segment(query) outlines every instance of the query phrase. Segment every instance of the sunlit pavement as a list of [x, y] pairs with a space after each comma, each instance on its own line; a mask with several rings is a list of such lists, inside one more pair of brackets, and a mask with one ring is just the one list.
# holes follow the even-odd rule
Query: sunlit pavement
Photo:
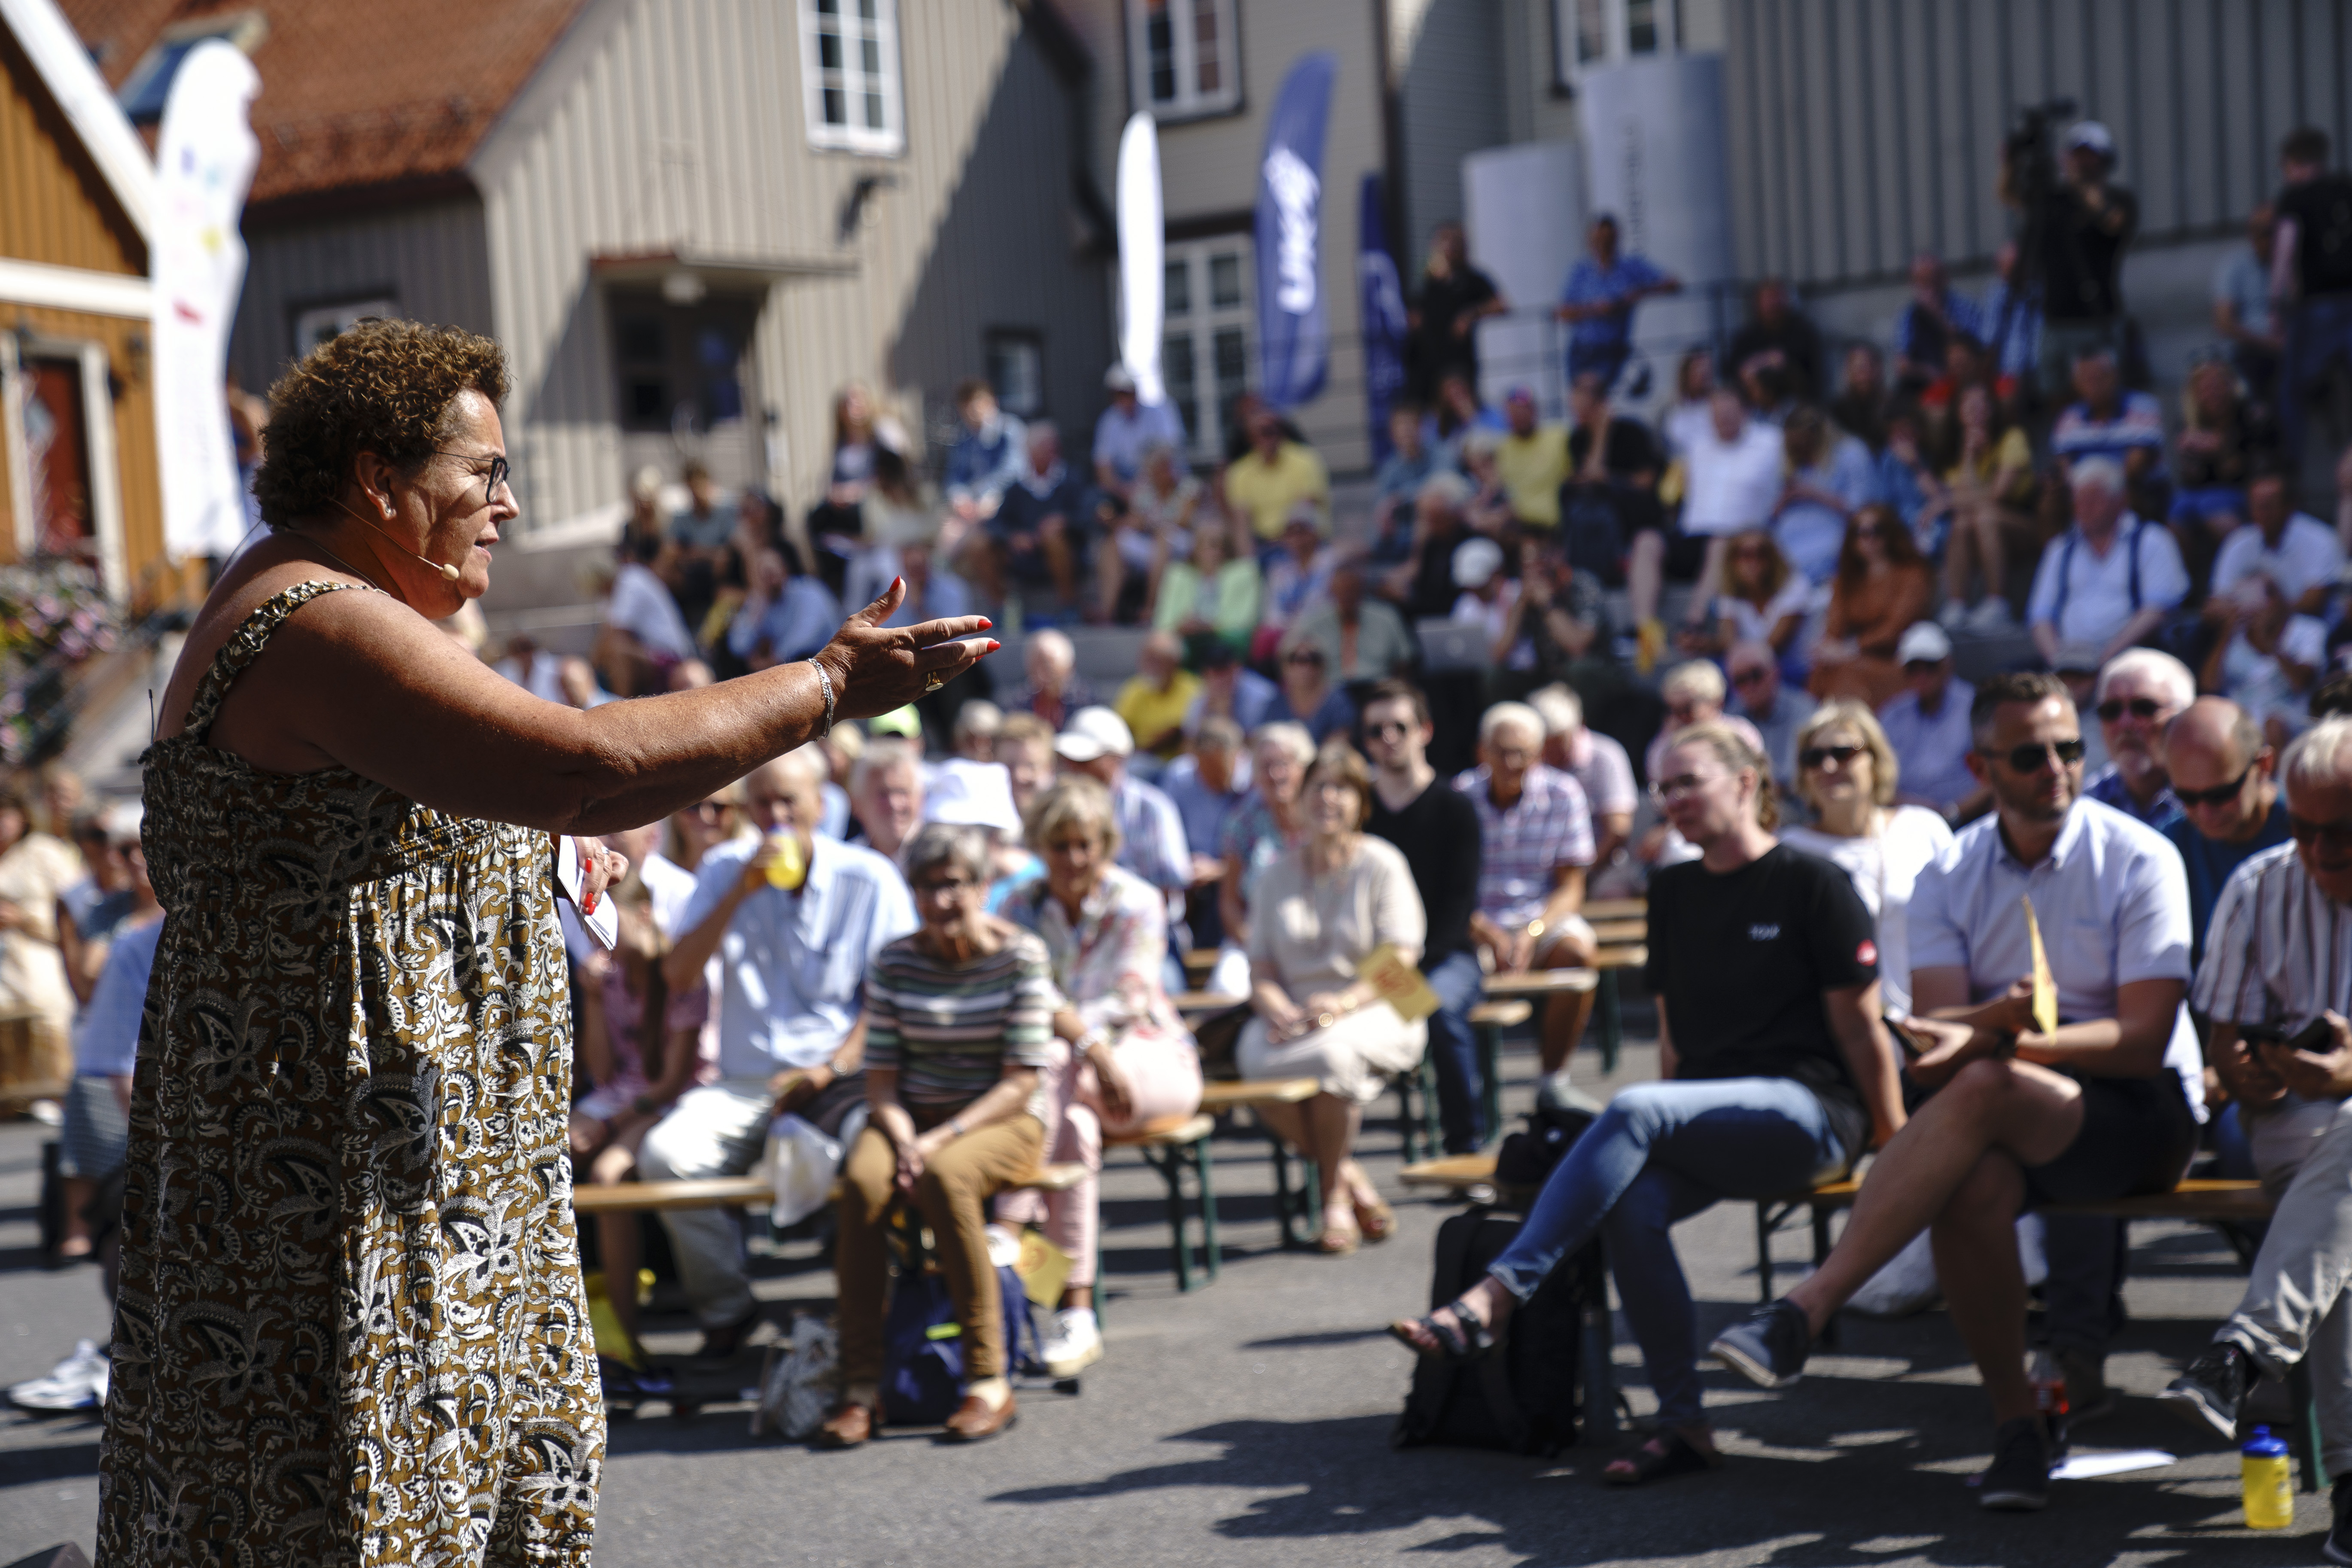
[[[1982, 1514], [1964, 1483], [1990, 1449], [1990, 1422], [1950, 1325], [1939, 1312], [1895, 1324], [1848, 1319], [1838, 1353], [1817, 1356], [1797, 1389], [1766, 1395], [1711, 1371], [1708, 1394], [1730, 1462], [1723, 1470], [1626, 1493], [1600, 1486], [1601, 1452], [1579, 1447], [1550, 1460], [1388, 1446], [1410, 1366], [1381, 1325], [1426, 1303], [1433, 1235], [1448, 1205], [1400, 1202], [1401, 1236], [1346, 1259], [1276, 1252], [1263, 1142], [1248, 1133], [1217, 1144], [1225, 1267], [1215, 1285], [1180, 1296], [1169, 1277], [1160, 1181], [1125, 1152], [1106, 1176], [1108, 1358], [1087, 1375], [1079, 1396], [1024, 1390], [1020, 1424], [994, 1441], [964, 1449], [896, 1429], [861, 1451], [824, 1454], [749, 1436], [740, 1390], [757, 1378], [759, 1352], [706, 1385], [715, 1400], [684, 1419], [656, 1407], [614, 1427], [599, 1530], [599, 1568], [947, 1563], [1027, 1567], [1344, 1563], [1384, 1560], [1475, 1568], [1505, 1563], [1905, 1564], [2318, 1563], [2326, 1495], [2303, 1496], [2294, 1531], [2256, 1533], [2241, 1528], [2236, 1459], [2149, 1399], [2235, 1300], [2242, 1276], [2220, 1237], [2185, 1225], [2137, 1226], [2128, 1325], [2108, 1368], [2126, 1395], [2118, 1414], [2078, 1435], [2081, 1448], [2163, 1447], [2183, 1456], [2172, 1467], [2055, 1486], [2050, 1510], [2032, 1516]], [[95, 1269], [41, 1270], [33, 1213], [43, 1128], [0, 1126], [0, 1384], [38, 1375], [103, 1322]], [[0, 1411], [0, 1562], [64, 1540], [92, 1544], [98, 1423]], [[1756, 1300], [1751, 1208], [1729, 1204], [1685, 1224], [1677, 1234], [1708, 1333]], [[759, 1265], [773, 1320], [828, 1302], [832, 1282], [805, 1243]], [[1367, 1132], [1367, 1163], [1396, 1197], [1393, 1121]], [[1652, 1408], [1621, 1317], [1617, 1368], [1637, 1415]], [[677, 1317], [656, 1320], [656, 1353], [683, 1357], [697, 1335]], [[1795, 1280], [1808, 1243], [1798, 1227], [1779, 1239], [1782, 1288]], [[1654, 1053], [1633, 1047], [1614, 1085], [1654, 1072]], [[1508, 1055], [1515, 1106], [1526, 1101], [1531, 1057]], [[1589, 1051], [1577, 1066], [1582, 1082], [1601, 1088]]]

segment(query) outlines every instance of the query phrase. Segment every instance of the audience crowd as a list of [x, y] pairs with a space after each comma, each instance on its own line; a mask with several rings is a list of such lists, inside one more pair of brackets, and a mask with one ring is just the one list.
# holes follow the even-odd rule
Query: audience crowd
[[[951, 1437], [990, 1437], [1016, 1413], [989, 1220], [1033, 1223], [1069, 1263], [1037, 1357], [1057, 1377], [1097, 1361], [1096, 1181], [1106, 1137], [1192, 1115], [1206, 1073], [1314, 1079], [1314, 1095], [1257, 1114], [1317, 1172], [1323, 1253], [1385, 1241], [1397, 1221], [1353, 1152], [1364, 1108], [1429, 1058], [1448, 1153], [1493, 1141], [1470, 1012], [1493, 977], [1591, 969], [1601, 950], [1587, 897], [1643, 894], [1664, 1081], [1592, 1106], [1568, 1081], [1592, 992], [1556, 988], [1536, 1019], [1545, 1107], [1598, 1115], [1552, 1169], [1517, 1239], [1462, 1300], [1395, 1330], [1424, 1355], [1475, 1356], [1567, 1257], [1601, 1235], [1661, 1407], [1657, 1430], [1607, 1473], [1627, 1486], [1717, 1467], [1672, 1224], [1719, 1199], [1774, 1196], [1874, 1162], [1826, 1266], [1714, 1344], [1716, 1357], [1766, 1388], [1792, 1383], [1837, 1309], [1923, 1235], [1997, 1422], [1985, 1507], [2039, 1508], [2063, 1431], [2048, 1417], [2054, 1382], [2076, 1426], [2111, 1406], [2103, 1364], [2120, 1321], [2121, 1222], [2051, 1215], [2042, 1381], [2029, 1375], [2019, 1213], [2170, 1190], [2203, 1148], [2279, 1198], [2243, 1305], [2167, 1395], [2227, 1437], [2253, 1384], [2313, 1360], [2328, 1469], [2352, 1469], [2352, 1214], [2339, 1201], [2352, 1147], [2352, 698], [2345, 576], [2352, 500], [2329, 522], [2298, 509], [2315, 380], [2352, 321], [2352, 190], [2316, 130], [2285, 139], [2283, 192], [2216, 282], [2216, 347], [2191, 370], [2176, 419], [2147, 392], [2118, 271], [2137, 216], [2103, 126], [2068, 131], [2039, 257], [2007, 255], [1990, 294], [1971, 299], [1922, 256], [1887, 342], [1832, 345], [1777, 280], [1723, 348], [1685, 357], [1656, 428], [1612, 407], [1639, 301], [1680, 287], [1600, 216], [1562, 292], [1571, 421], [1546, 423], [1529, 388], [1480, 402], [1475, 322], [1505, 308], [1450, 225], [1437, 235], [1414, 304], [1408, 387], [1361, 516], [1338, 517], [1325, 462], [1281, 412], [1240, 395], [1222, 431], [1192, 431], [1116, 367], [1086, 447], [966, 383], [954, 440], [929, 461], [866, 388], [843, 389], [824, 496], [797, 520], [756, 489], [727, 496], [701, 468], [638, 474], [586, 659], [510, 641], [499, 668], [548, 699], [588, 706], [801, 659], [898, 577], [906, 619], [986, 612], [1023, 641], [1018, 671], [982, 669], [900, 712], [833, 732], [635, 836], [613, 951], [567, 923], [582, 1017], [572, 1144], [583, 1184], [774, 1173], [780, 1222], [832, 1215], [840, 1278], [841, 1396], [818, 1441], [856, 1447], [882, 1417], [887, 1287], [900, 1199], [922, 1216], [966, 1351]], [[45, 1013], [50, 1050], [76, 1049], [64, 1173], [88, 1190], [118, 1166], [142, 932], [156, 917], [132, 819], [0, 797], [0, 993]], [[730, 1356], [760, 1318], [735, 1219], [722, 1210], [659, 1213], [708, 1359]], [[1141, 639], [1117, 689], [1090, 689], [1067, 628], [1118, 625]], [[656, 1387], [624, 1287], [607, 1380]], [[1434, 1002], [1409, 1017], [1373, 982], [1388, 956], [1421, 972]], [[605, 1279], [635, 1279], [637, 1225], [600, 1226]], [[2330, 1550], [2352, 1551], [2352, 1483], [2341, 1483]]]

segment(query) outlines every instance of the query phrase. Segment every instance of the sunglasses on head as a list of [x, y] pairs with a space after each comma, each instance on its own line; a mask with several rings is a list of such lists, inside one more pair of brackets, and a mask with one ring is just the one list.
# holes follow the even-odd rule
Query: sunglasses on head
[[2098, 703], [2095, 710], [2098, 718], [2105, 722], [2116, 722], [2126, 714], [2143, 721], [2154, 721], [2164, 711], [2164, 705], [2153, 699], [2137, 698], [2129, 700], [2110, 699]]
[[2229, 804], [2239, 796], [2255, 767], [2251, 763], [2235, 780], [2224, 784], [2203, 790], [2194, 790], [2173, 785], [2173, 794], [2185, 808]]
[[2079, 764], [2084, 756], [2085, 745], [2080, 738], [2017, 746], [2005, 752], [1983, 752], [1979, 753], [2004, 762], [2013, 772], [2034, 774], [2049, 765], [2048, 759], [2054, 755], [2058, 767], [2064, 768]]
[[1798, 752], [1798, 761], [1801, 768], [1808, 770], [1818, 769], [1829, 762], [1834, 761], [1842, 767], [1865, 750], [1863, 746], [1847, 744], [1803, 748]]

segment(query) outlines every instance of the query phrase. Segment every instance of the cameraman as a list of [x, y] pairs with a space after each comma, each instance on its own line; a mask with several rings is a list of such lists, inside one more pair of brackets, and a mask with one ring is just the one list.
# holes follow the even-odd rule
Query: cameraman
[[2139, 207], [2132, 192], [2110, 182], [2116, 160], [2113, 137], [2104, 123], [2086, 120], [2073, 124], [2063, 137], [2059, 177], [2053, 182], [2043, 161], [2037, 124], [2004, 148], [2001, 196], [2006, 204], [2021, 210], [2033, 238], [2021, 261], [2039, 274], [2043, 321], [2037, 375], [2044, 398], [2063, 397], [2076, 353], [2095, 345], [2113, 348], [2120, 360], [2125, 351], [2120, 268], [2123, 253], [2137, 229]]
[[2307, 404], [2337, 353], [2352, 360], [2352, 179], [2328, 170], [2329, 140], [2325, 131], [2305, 126], [2294, 131], [2283, 142], [2280, 162], [2284, 188], [2273, 204], [2278, 219], [2272, 260], [2272, 295], [2279, 320], [2293, 323], [2284, 334], [2287, 360], [2279, 380], [2281, 422], [2290, 460], [2299, 459], [2309, 414]]

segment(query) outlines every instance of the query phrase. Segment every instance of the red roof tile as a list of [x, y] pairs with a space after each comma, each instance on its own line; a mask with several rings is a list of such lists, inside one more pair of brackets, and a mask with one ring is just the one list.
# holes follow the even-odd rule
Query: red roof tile
[[109, 85], [119, 89], [160, 37], [177, 24], [259, 13], [268, 29], [252, 54], [263, 84], [251, 115], [262, 153], [249, 204], [301, 202], [362, 187], [437, 184], [459, 177], [465, 163], [587, 0], [402, 0], [396, 5], [352, 0], [58, 0], [65, 16], [93, 51]]

